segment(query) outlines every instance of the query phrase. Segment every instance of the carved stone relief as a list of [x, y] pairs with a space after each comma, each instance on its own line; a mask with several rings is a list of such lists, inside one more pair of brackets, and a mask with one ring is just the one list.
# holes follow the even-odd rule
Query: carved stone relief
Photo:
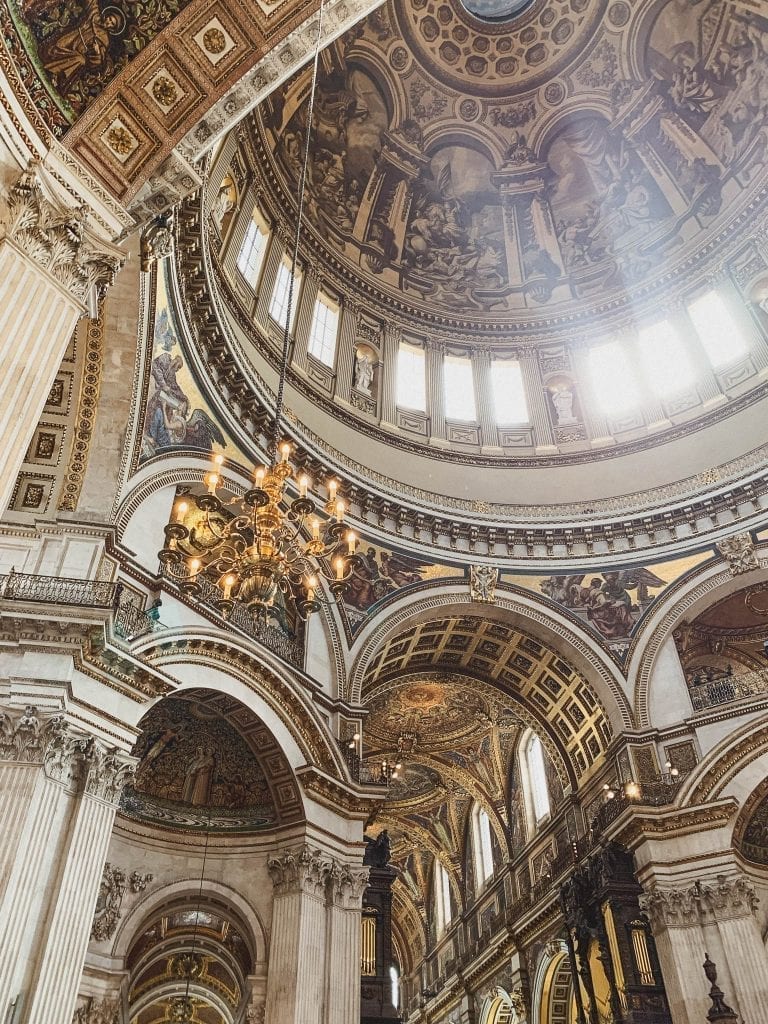
[[741, 532], [726, 538], [717, 544], [718, 549], [723, 557], [728, 560], [731, 574], [734, 577], [750, 571], [759, 567], [759, 563], [756, 555], [754, 543], [751, 536], [748, 532]]
[[123, 869], [106, 862], [104, 868], [96, 905], [95, 913], [91, 931], [91, 940], [100, 942], [110, 939], [114, 935], [121, 913], [122, 902], [127, 889], [136, 894], [145, 890], [148, 883], [153, 880], [153, 874], [141, 874], [135, 870], [128, 877]]

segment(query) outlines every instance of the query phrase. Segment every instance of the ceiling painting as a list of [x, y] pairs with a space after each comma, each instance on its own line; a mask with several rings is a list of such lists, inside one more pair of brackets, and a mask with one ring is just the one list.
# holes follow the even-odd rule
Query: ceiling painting
[[738, 845], [742, 854], [751, 862], [762, 865], [768, 865], [768, 795], [762, 797], [754, 808], [742, 832]]
[[[229, 697], [198, 700], [169, 698], [155, 705], [141, 720], [142, 731], [132, 752], [140, 759], [134, 782], [123, 791], [121, 811], [130, 816], [155, 824], [184, 829], [249, 832], [277, 825], [287, 816], [297, 818], [300, 811], [299, 797], [288, 766], [267, 729], [249, 712], [240, 706], [225, 709]], [[279, 805], [274, 797], [279, 792]]]
[[16, 33], [37, 74], [46, 85], [52, 100], [70, 123], [98, 97], [107, 85], [187, 4], [190, 0], [67, 0], [63, 2], [48, 0], [10, 0], [6, 6]]
[[616, 654], [621, 657], [627, 653], [630, 639], [644, 616], [659, 597], [686, 574], [712, 558], [711, 549], [697, 554], [631, 568], [581, 571], [576, 573], [557, 575], [542, 575], [502, 573], [503, 581], [544, 596], [573, 615], [592, 631]]
[[[457, 0], [389, 1], [326, 50], [313, 131], [314, 167], [308, 186], [308, 219], [319, 242], [336, 266], [388, 299], [429, 311], [444, 322], [446, 315], [511, 325], [530, 308], [566, 303], [647, 282], [648, 275], [677, 261], [686, 246], [697, 246], [717, 218], [737, 216], [761, 167], [768, 113], [768, 19], [721, 0], [657, 5], [650, 35], [636, 24], [649, 16], [650, 1], [635, 4], [548, 0], [505, 22], [481, 23]], [[308, 70], [268, 97], [255, 116], [262, 171], [271, 178], [276, 167], [287, 197], [295, 194], [307, 128]]]
[[160, 260], [156, 277], [154, 326], [152, 335], [153, 345], [144, 409], [140, 456], [141, 463], [156, 455], [185, 449], [236, 454], [234, 444], [213, 417], [191, 371], [189, 357], [185, 350], [170, 292], [165, 262]]

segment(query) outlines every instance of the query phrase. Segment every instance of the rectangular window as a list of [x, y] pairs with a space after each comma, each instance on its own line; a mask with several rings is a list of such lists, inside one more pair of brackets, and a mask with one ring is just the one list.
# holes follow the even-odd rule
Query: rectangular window
[[265, 222], [256, 209], [250, 221], [237, 259], [237, 267], [250, 286], [255, 287], [258, 281], [266, 254], [269, 231]]
[[309, 354], [329, 367], [333, 367], [337, 339], [339, 319], [339, 307], [335, 302], [321, 293], [316, 300], [314, 310], [308, 345]]
[[496, 423], [503, 426], [528, 423], [529, 417], [525, 392], [520, 364], [512, 360], [493, 359], [491, 365], [491, 377]]
[[643, 328], [639, 331], [639, 347], [644, 370], [654, 394], [662, 398], [667, 397], [691, 386], [695, 379], [695, 372], [687, 351], [678, 333], [670, 322], [665, 319]]
[[636, 376], [623, 347], [618, 341], [591, 347], [588, 356], [589, 372], [592, 390], [599, 408], [605, 415], [612, 416], [618, 415], [634, 408], [639, 404], [640, 398]]
[[476, 420], [476, 411], [472, 364], [469, 358], [448, 355], [444, 360], [444, 375], [445, 415], [449, 419], [471, 422]]
[[700, 296], [688, 305], [688, 313], [712, 367], [718, 369], [743, 357], [749, 348], [742, 329], [723, 297], [717, 292], [713, 290]]
[[422, 412], [426, 411], [425, 362], [425, 352], [423, 348], [405, 343], [401, 343], [398, 350], [397, 373], [397, 404], [401, 407]]
[[[269, 314], [284, 331], [288, 314], [289, 295], [291, 280], [291, 268], [287, 257], [283, 257], [280, 263], [271, 298], [269, 310]], [[293, 329], [299, 297], [301, 278], [301, 271], [297, 268], [294, 279], [293, 292], [291, 300], [291, 311], [289, 329]]]

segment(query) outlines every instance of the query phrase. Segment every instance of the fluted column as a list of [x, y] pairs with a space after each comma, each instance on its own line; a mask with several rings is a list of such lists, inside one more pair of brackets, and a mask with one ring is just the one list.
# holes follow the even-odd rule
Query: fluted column
[[23, 711], [3, 711], [1, 751], [3, 808], [9, 826], [3, 839], [0, 872], [3, 882], [0, 909], [0, 1012], [5, 1013], [10, 1004], [21, 1008], [21, 1015], [13, 1018], [23, 1024], [70, 1024], [116, 807], [122, 786], [132, 771], [133, 759], [69, 725], [62, 716], [42, 716], [31, 706]]
[[537, 353], [525, 351], [521, 354], [520, 359], [521, 374], [523, 379], [530, 423], [533, 429], [533, 439], [535, 448], [549, 450], [555, 446], [555, 439], [548, 408], [546, 395]]
[[308, 267], [305, 275], [305, 279], [298, 291], [294, 290], [294, 304], [296, 308], [296, 314], [293, 330], [294, 339], [293, 364], [306, 371], [308, 356], [308, 347], [315, 304], [319, 293], [319, 284], [318, 275], [315, 269]]
[[741, 874], [729, 876], [719, 875], [716, 880], [701, 887], [702, 905], [706, 915], [716, 926], [720, 936], [725, 960], [734, 990], [727, 993], [731, 1005], [738, 1008], [745, 1021], [768, 1020], [768, 956], [762, 941], [759, 924], [755, 916], [758, 902], [754, 889]]
[[384, 329], [382, 369], [383, 378], [382, 391], [382, 412], [381, 419], [384, 424], [396, 425], [397, 419], [397, 362], [400, 339], [400, 328], [396, 325], [387, 322]]
[[430, 418], [430, 433], [431, 437], [446, 438], [445, 404], [444, 365], [446, 347], [443, 342], [435, 339], [431, 339], [426, 342], [425, 365], [427, 407]]
[[360, 1020], [361, 920], [362, 895], [366, 885], [369, 872], [368, 868], [352, 867], [336, 862], [331, 872], [328, 911], [328, 968], [326, 972], [325, 1024], [346, 1024]]
[[317, 849], [305, 845], [284, 852], [270, 859], [268, 867], [274, 885], [274, 897], [267, 986], [265, 1024], [323, 1024], [323, 1004], [325, 993], [326, 958], [328, 954], [326, 938], [326, 889], [333, 861]]
[[481, 444], [485, 446], [498, 446], [498, 438], [491, 375], [491, 353], [486, 349], [479, 349], [472, 354], [473, 366], [473, 379], [478, 420], [481, 428]]
[[258, 291], [254, 317], [257, 323], [266, 331], [269, 324], [269, 309], [279, 266], [284, 254], [289, 250], [283, 248], [287, 241], [276, 229], [274, 236], [268, 248]]
[[93, 236], [85, 225], [85, 210], [63, 207], [41, 167], [33, 162], [6, 195], [7, 210], [0, 226], [0, 365], [3, 369], [3, 401], [0, 410], [0, 447], [4, 458], [0, 497], [0, 514], [5, 510], [18, 473], [78, 318], [87, 311], [95, 316], [98, 302], [124, 260], [119, 250]]
[[349, 299], [344, 299], [341, 311], [339, 333], [339, 340], [336, 361], [336, 396], [349, 403], [352, 388], [355, 359], [355, 346], [357, 331], [358, 307], [356, 303]]
[[698, 891], [695, 886], [677, 888], [654, 886], [641, 899], [641, 904], [649, 916], [671, 1014], [675, 1024], [699, 1024], [706, 1019], [709, 1003], [706, 992], [706, 986], [702, 984], [702, 966], [706, 951], [698, 905]]

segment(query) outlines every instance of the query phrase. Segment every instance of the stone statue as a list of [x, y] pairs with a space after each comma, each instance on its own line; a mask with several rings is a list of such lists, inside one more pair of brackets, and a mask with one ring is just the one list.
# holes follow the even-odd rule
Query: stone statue
[[495, 589], [498, 582], [499, 569], [485, 565], [474, 566], [470, 567], [470, 596], [472, 601], [491, 604], [495, 603]]
[[235, 203], [230, 195], [231, 183], [224, 181], [211, 207], [211, 216], [221, 232], [225, 217], [234, 209]]
[[561, 426], [572, 425], [578, 422], [573, 412], [574, 394], [570, 386], [566, 384], [551, 391], [553, 405], [557, 418], [557, 426]]
[[354, 387], [362, 393], [370, 396], [374, 370], [374, 362], [369, 353], [363, 350], [358, 350], [356, 356], [354, 382]]
[[365, 836], [366, 848], [363, 863], [364, 865], [374, 867], [386, 867], [390, 861], [391, 853], [391, 846], [388, 831], [384, 828], [374, 840]]

